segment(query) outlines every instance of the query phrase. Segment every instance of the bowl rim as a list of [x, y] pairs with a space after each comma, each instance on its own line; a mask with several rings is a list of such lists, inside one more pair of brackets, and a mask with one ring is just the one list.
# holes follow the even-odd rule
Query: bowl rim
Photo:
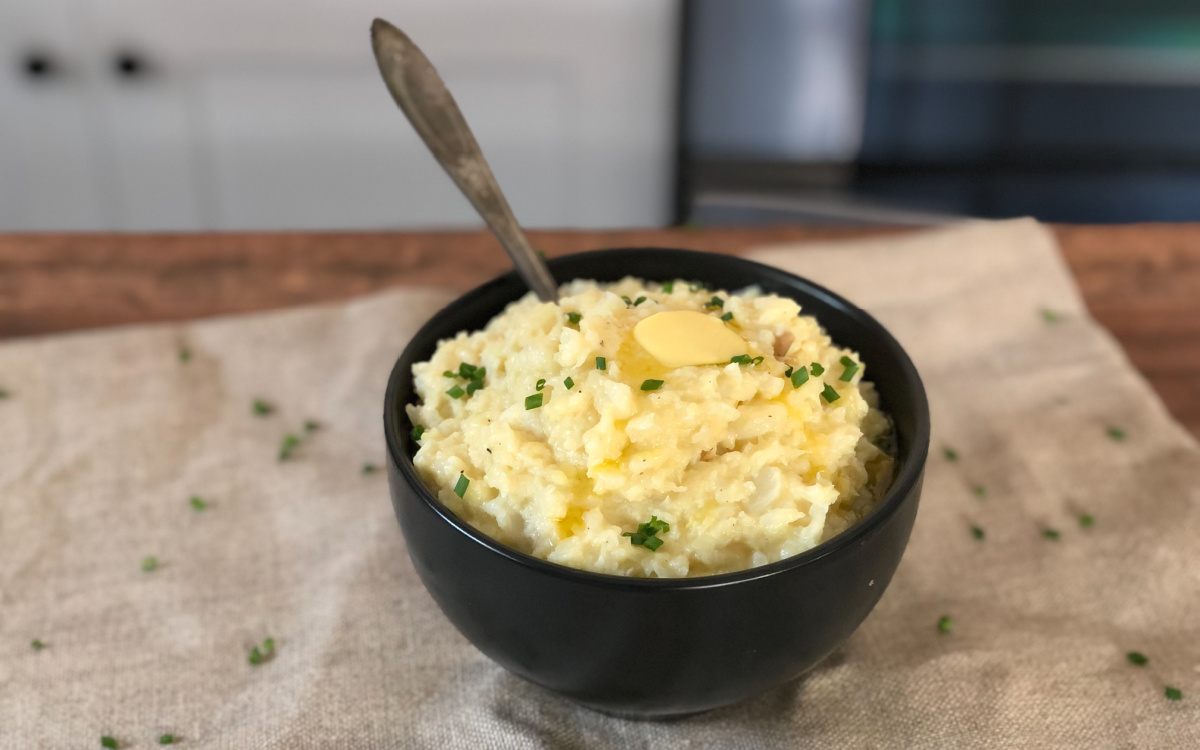
[[[443, 321], [478, 297], [518, 281], [516, 271], [509, 271], [460, 295], [425, 322], [406, 343], [390, 372], [384, 398], [384, 430], [389, 458], [411, 490], [444, 522], [483, 548], [534, 572], [610, 588], [645, 590], [690, 590], [722, 587], [769, 578], [810, 566], [863, 540], [895, 513], [920, 482], [927, 461], [931, 429], [927, 394], [919, 374], [907, 351], [874, 317], [841, 296], [805, 278], [772, 266], [734, 255], [713, 252], [656, 247], [612, 247], [559, 256], [548, 260], [551, 269], [569, 260], [635, 251], [721, 258], [725, 262], [745, 265], [758, 276], [779, 278], [853, 317], [856, 325], [864, 325], [869, 333], [895, 352], [906, 380], [911, 382], [916, 425], [909, 456], [881, 501], [862, 519], [836, 537], [790, 557], [771, 563], [738, 571], [703, 576], [672, 578], [622, 576], [579, 569], [546, 560], [512, 548], [480, 531], [454, 513], [425, 486], [401, 443], [401, 417], [408, 418], [399, 394], [402, 365], [415, 340], [441, 327]], [[438, 342], [459, 333], [454, 331], [438, 335]], [[520, 282], [520, 292], [513, 302], [528, 291]], [[634, 270], [629, 275], [641, 279]]]

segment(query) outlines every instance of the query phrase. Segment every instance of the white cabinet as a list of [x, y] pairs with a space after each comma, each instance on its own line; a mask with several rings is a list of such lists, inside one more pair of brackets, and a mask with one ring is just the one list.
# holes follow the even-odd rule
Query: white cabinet
[[[20, 161], [33, 108], [10, 117], [16, 97], [0, 87], [0, 229], [60, 227], [84, 228], [137, 230], [414, 228], [476, 225], [474, 213], [426, 151], [386, 92], [371, 55], [367, 29], [375, 15], [394, 21], [416, 39], [447, 80], [521, 221], [532, 226], [631, 226], [668, 222], [673, 172], [678, 0], [410, 0], [403, 2], [372, 0], [207, 0], [53, 0], [77, 13], [82, 40], [50, 41], [73, 50], [86, 71], [62, 86], [60, 107], [76, 107], [70, 115], [37, 115], [70, 123], [62, 130], [77, 137], [61, 158], [35, 159], [33, 172], [8, 170], [9, 160]], [[59, 170], [93, 201], [89, 209], [81, 197], [69, 211], [28, 190], [18, 199], [9, 183], [49, 179]], [[137, 62], [135, 75], [121, 75], [114, 60], [125, 51]], [[9, 30], [0, 41], [7, 52], [29, 43]], [[2, 87], [34, 89], [4, 70]], [[0, 0], [0, 8], [54, 5]]]

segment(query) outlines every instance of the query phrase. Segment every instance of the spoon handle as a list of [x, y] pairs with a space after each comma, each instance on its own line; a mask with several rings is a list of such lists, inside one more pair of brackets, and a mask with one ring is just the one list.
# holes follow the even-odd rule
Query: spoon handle
[[472, 204], [510, 256], [519, 274], [542, 300], [557, 301], [557, 285], [545, 264], [532, 248], [517, 222], [456, 102], [429, 60], [403, 32], [382, 19], [375, 19], [371, 28], [373, 49], [382, 76], [393, 98], [437, 160]]

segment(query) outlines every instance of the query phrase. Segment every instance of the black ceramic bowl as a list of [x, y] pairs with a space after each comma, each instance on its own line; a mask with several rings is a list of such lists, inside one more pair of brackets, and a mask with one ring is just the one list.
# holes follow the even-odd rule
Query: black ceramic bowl
[[893, 337], [874, 319], [844, 299], [808, 281], [770, 267], [737, 258], [689, 251], [646, 248], [595, 251], [551, 260], [549, 266], [559, 281], [582, 278], [613, 282], [629, 274], [650, 280], [687, 278], [732, 291], [751, 285], [796, 300], [839, 344], [859, 351], [899, 437], [897, 476], [888, 494], [868, 517], [830, 541], [786, 560], [736, 573], [685, 579], [639, 579], [592, 573], [550, 563], [506, 547], [459, 519], [422, 485], [411, 460], [415, 449], [404, 405], [414, 401], [412, 365], [431, 357], [439, 340], [480, 328], [528, 289], [512, 272], [470, 291], [434, 316], [413, 338], [396, 363], [386, 391], [384, 414], [392, 501], [415, 568], [436, 602], [458, 630], [486, 655], [515, 674], [587, 706], [623, 716], [657, 718], [693, 713], [735, 703], [792, 679], [811, 668], [844, 642], [866, 617], [886, 589], [905, 549], [917, 510], [931, 430], [926, 396], [915, 366]]

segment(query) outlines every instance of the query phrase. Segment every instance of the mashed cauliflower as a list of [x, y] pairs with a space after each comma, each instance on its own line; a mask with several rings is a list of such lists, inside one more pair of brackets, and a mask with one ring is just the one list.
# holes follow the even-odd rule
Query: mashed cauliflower
[[[700, 576], [736, 571], [777, 561], [809, 549], [859, 521], [883, 496], [892, 477], [891, 429], [856, 353], [835, 346], [813, 317], [803, 316], [796, 301], [748, 289], [735, 294], [698, 288], [680, 280], [660, 284], [628, 278], [612, 285], [580, 280], [562, 286], [559, 304], [540, 302], [532, 292], [510, 306], [483, 330], [441, 341], [431, 360], [413, 366], [418, 403], [407, 408], [420, 442], [413, 461], [424, 482], [452, 511], [484, 533], [516, 549], [559, 564], [607, 574], [650, 577]], [[729, 318], [725, 324], [744, 339], [749, 362], [666, 368], [633, 338], [634, 325], [657, 312], [691, 310]], [[662, 522], [642, 530], [662, 542], [639, 543], [639, 524]]]

